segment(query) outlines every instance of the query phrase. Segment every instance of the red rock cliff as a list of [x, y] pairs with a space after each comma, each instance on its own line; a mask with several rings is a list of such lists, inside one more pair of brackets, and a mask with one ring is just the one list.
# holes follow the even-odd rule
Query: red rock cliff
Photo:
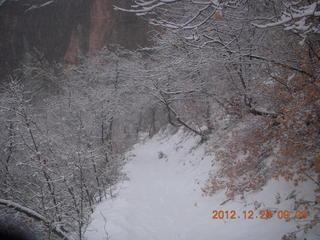
[[[108, 44], [119, 44], [126, 48], [132, 49], [148, 44], [148, 36], [149, 26], [142, 20], [131, 14], [113, 10], [113, 5], [118, 4], [125, 6], [129, 6], [129, 0], [116, 1], [110, 0], [55, 0], [53, 4], [40, 8], [35, 8], [28, 10], [35, 2], [31, 0], [18, 1], [8, 0], [0, 7], [0, 46], [1, 58], [0, 67], [3, 71], [0, 74], [7, 73], [19, 65], [19, 61], [23, 58], [24, 54], [35, 49], [40, 52], [50, 61], [63, 61], [68, 64], [72, 64], [76, 63], [77, 56], [82, 55], [90, 56], [95, 54], [104, 46]], [[38, 0], [40, 3], [46, 0]], [[10, 22], [15, 24], [3, 24]]]

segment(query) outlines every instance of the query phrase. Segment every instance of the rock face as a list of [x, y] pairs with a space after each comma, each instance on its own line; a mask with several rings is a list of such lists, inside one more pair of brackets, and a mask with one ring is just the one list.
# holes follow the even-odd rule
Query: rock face
[[95, 54], [102, 46], [105, 38], [109, 36], [115, 23], [115, 19], [113, 15], [112, 6], [112, 2], [108, 0], [93, 0], [93, 5], [92, 3], [91, 11], [89, 41], [89, 48], [88, 50], [90, 55]]
[[129, 0], [116, 1], [114, 0], [5, 0], [0, 6], [0, 77], [17, 67], [27, 52], [37, 53], [38, 57], [44, 57], [50, 62], [56, 61], [71, 64], [76, 63], [78, 56], [83, 55], [88, 56], [96, 54], [102, 47], [108, 44], [116, 43], [122, 45], [123, 47], [131, 49], [148, 44], [148, 35], [149, 27], [146, 22], [129, 13], [125, 13], [113, 10], [113, 5], [129, 6]]

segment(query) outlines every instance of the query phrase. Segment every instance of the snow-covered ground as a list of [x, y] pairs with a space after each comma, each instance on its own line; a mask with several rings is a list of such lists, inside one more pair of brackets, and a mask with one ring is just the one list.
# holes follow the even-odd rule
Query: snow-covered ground
[[[211, 240], [215, 239], [232, 240], [236, 239], [251, 240], [275, 240], [279, 239], [288, 232], [296, 230], [296, 222], [281, 220], [276, 217], [266, 220], [256, 218], [259, 211], [255, 211], [254, 219], [244, 219], [243, 210], [253, 210], [261, 203], [259, 210], [264, 208], [283, 210], [293, 210], [293, 199], [285, 200], [295, 188], [297, 197], [313, 200], [315, 185], [308, 181], [296, 188], [290, 183], [283, 181], [272, 180], [259, 192], [247, 194], [244, 200], [238, 199], [221, 204], [227, 199], [223, 190], [210, 197], [203, 196], [201, 189], [208, 177], [209, 171], [218, 166], [212, 166], [213, 157], [206, 153], [206, 144], [199, 145], [199, 139], [180, 130], [172, 135], [167, 132], [159, 133], [151, 139], [146, 139], [135, 145], [132, 150], [127, 153], [128, 163], [123, 167], [129, 179], [117, 185], [117, 196], [112, 199], [106, 200], [97, 206], [85, 235], [88, 240], [179, 240]], [[211, 219], [213, 210], [236, 211], [237, 219]], [[302, 238], [313, 239], [319, 239], [320, 230], [313, 229], [311, 234]], [[280, 204], [276, 204], [276, 195], [280, 196]]]

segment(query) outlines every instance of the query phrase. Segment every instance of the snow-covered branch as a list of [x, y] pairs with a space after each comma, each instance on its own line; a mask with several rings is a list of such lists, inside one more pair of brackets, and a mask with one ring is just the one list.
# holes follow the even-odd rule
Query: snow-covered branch
[[[33, 218], [33, 219], [41, 222], [47, 226], [51, 225], [50, 224], [46, 218], [40, 214], [33, 210], [27, 207], [21, 205], [15, 202], [9, 200], [1, 199], [0, 200], [0, 205], [3, 205], [7, 207], [15, 210], [19, 212], [23, 213], [29, 217]], [[53, 227], [52, 231], [60, 237], [65, 240], [71, 240], [73, 239], [68, 236], [68, 233], [63, 230], [62, 230], [60, 226], [53, 226]]]
[[286, 4], [286, 9], [282, 13], [279, 19], [275, 21], [263, 23], [253, 23], [253, 26], [260, 28], [269, 28], [276, 27], [280, 26], [284, 28], [284, 30], [290, 30], [296, 33], [298, 33], [303, 37], [310, 33], [320, 33], [319, 21], [318, 19], [320, 16], [319, 5], [320, 7], [320, 1], [316, 1], [312, 3], [304, 5], [298, 4], [300, 5], [294, 4], [296, 3]]

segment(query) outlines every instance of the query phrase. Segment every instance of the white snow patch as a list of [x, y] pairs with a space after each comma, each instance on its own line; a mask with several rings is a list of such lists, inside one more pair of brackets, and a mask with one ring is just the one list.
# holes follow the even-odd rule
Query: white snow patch
[[[105, 201], [98, 205], [92, 217], [92, 221], [88, 227], [85, 235], [88, 240], [179, 240], [210, 240], [214, 239], [231, 240], [241, 239], [250, 240], [262, 240], [279, 239], [288, 232], [296, 230], [296, 223], [292, 221], [288, 222], [274, 218], [266, 220], [256, 219], [244, 221], [242, 213], [245, 210], [255, 210], [255, 202], [261, 202], [261, 209], [266, 208], [285, 210], [291, 210], [293, 206], [293, 199], [284, 200], [295, 188], [290, 182], [271, 180], [262, 191], [248, 194], [245, 198], [226, 202], [223, 206], [219, 205], [227, 199], [223, 191], [218, 192], [211, 197], [202, 196], [201, 188], [204, 184], [212, 167], [212, 157], [205, 154], [205, 144], [199, 145], [200, 139], [180, 130], [175, 134], [166, 138], [168, 132], [158, 134], [152, 138], [134, 146], [127, 156], [129, 160], [124, 169], [128, 176], [129, 180], [119, 184], [117, 197]], [[240, 219], [230, 220], [211, 219], [212, 210], [222, 210], [226, 211], [236, 210]], [[302, 197], [313, 200], [314, 183], [306, 182], [296, 190], [297, 197]], [[313, 235], [309, 233], [308, 240], [318, 239], [319, 230], [313, 230]], [[275, 204], [277, 194], [281, 196], [281, 204]]]

